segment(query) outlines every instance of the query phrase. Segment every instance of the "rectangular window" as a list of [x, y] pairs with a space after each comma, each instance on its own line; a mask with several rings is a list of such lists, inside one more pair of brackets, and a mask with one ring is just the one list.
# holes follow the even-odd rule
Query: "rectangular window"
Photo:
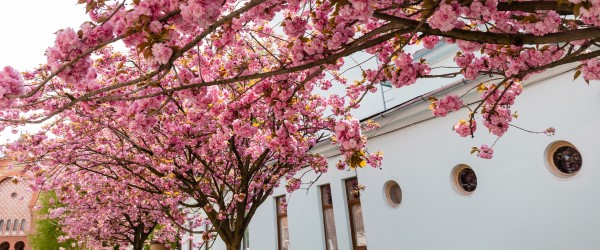
[[250, 242], [249, 233], [249, 229], [246, 229], [246, 230], [243, 237], [242, 250], [249, 250], [250, 248]]
[[278, 240], [278, 250], [289, 250], [289, 240], [288, 225], [287, 210], [287, 206], [285, 196], [281, 196], [275, 198], [277, 210], [277, 218]]
[[360, 189], [357, 178], [346, 179], [346, 188], [348, 207], [351, 229], [353, 248], [355, 250], [367, 250], [365, 229], [364, 228], [362, 212], [360, 200]]
[[333, 207], [331, 193], [331, 189], [329, 183], [328, 185], [324, 185], [320, 187], [321, 192], [322, 204], [323, 219], [326, 245], [326, 250], [338, 250], [335, 224]]

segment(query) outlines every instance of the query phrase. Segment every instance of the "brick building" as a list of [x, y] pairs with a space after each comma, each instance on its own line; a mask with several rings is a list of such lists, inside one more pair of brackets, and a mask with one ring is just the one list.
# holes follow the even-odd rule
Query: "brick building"
[[0, 250], [27, 250], [31, 249], [28, 244], [27, 237], [32, 228], [32, 210], [38, 196], [37, 192], [33, 192], [25, 181], [16, 181], [15, 177], [20, 177], [20, 167], [8, 168], [9, 162], [6, 160], [0, 160]]

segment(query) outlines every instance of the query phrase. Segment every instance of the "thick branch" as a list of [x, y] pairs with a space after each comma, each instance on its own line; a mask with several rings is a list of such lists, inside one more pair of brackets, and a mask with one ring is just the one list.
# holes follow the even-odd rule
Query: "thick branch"
[[[431, 28], [427, 23], [417, 30], [425, 35], [434, 35], [481, 43], [512, 45], [539, 44], [544, 44], [561, 43], [587, 39], [592, 39], [600, 37], [600, 28], [597, 27], [551, 33], [543, 36], [538, 36], [530, 34], [512, 33], [492, 33], [488, 31], [477, 31], [457, 29], [456, 28], [446, 32]], [[380, 19], [408, 27], [417, 27], [420, 22], [413, 20], [399, 17], [382, 13], [376, 12], [373, 16]]]
[[518, 11], [534, 13], [537, 11], [546, 11], [553, 10], [562, 15], [572, 15], [574, 6], [573, 4], [565, 4], [559, 5], [557, 1], [538, 1], [520, 2], [514, 1], [510, 3], [506, 2], [502, 2], [498, 3], [497, 8], [500, 11]]

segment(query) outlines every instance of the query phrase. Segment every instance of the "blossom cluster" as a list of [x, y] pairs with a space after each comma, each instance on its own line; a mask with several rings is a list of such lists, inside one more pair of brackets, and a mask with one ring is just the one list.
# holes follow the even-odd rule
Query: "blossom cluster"
[[7, 108], [14, 104], [15, 100], [14, 98], [8, 98], [7, 95], [21, 95], [25, 93], [24, 85], [24, 81], [20, 73], [10, 66], [6, 66], [0, 73], [0, 108]]
[[431, 108], [434, 116], [443, 117], [445, 117], [448, 113], [448, 112], [460, 110], [464, 104], [462, 100], [457, 96], [455, 95], [450, 95], [438, 100], [434, 98], [430, 106], [430, 110]]

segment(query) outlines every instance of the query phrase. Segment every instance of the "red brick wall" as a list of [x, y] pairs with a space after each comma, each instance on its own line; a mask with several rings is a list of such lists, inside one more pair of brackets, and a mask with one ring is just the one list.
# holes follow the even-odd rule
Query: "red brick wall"
[[[25, 242], [26, 249], [30, 249], [27, 243], [27, 238], [32, 220], [29, 205], [31, 201], [33, 193], [25, 181], [15, 182], [14, 183], [11, 177], [0, 180], [0, 221], [2, 221], [2, 226], [0, 229], [0, 244], [5, 241], [9, 243], [11, 247], [10, 250], [14, 249], [14, 245], [19, 241]], [[18, 222], [16, 230], [14, 230], [14, 223], [15, 219]], [[7, 223], [10, 219], [10, 227], [7, 231]], [[20, 225], [24, 219], [25, 221], [25, 226]]]

